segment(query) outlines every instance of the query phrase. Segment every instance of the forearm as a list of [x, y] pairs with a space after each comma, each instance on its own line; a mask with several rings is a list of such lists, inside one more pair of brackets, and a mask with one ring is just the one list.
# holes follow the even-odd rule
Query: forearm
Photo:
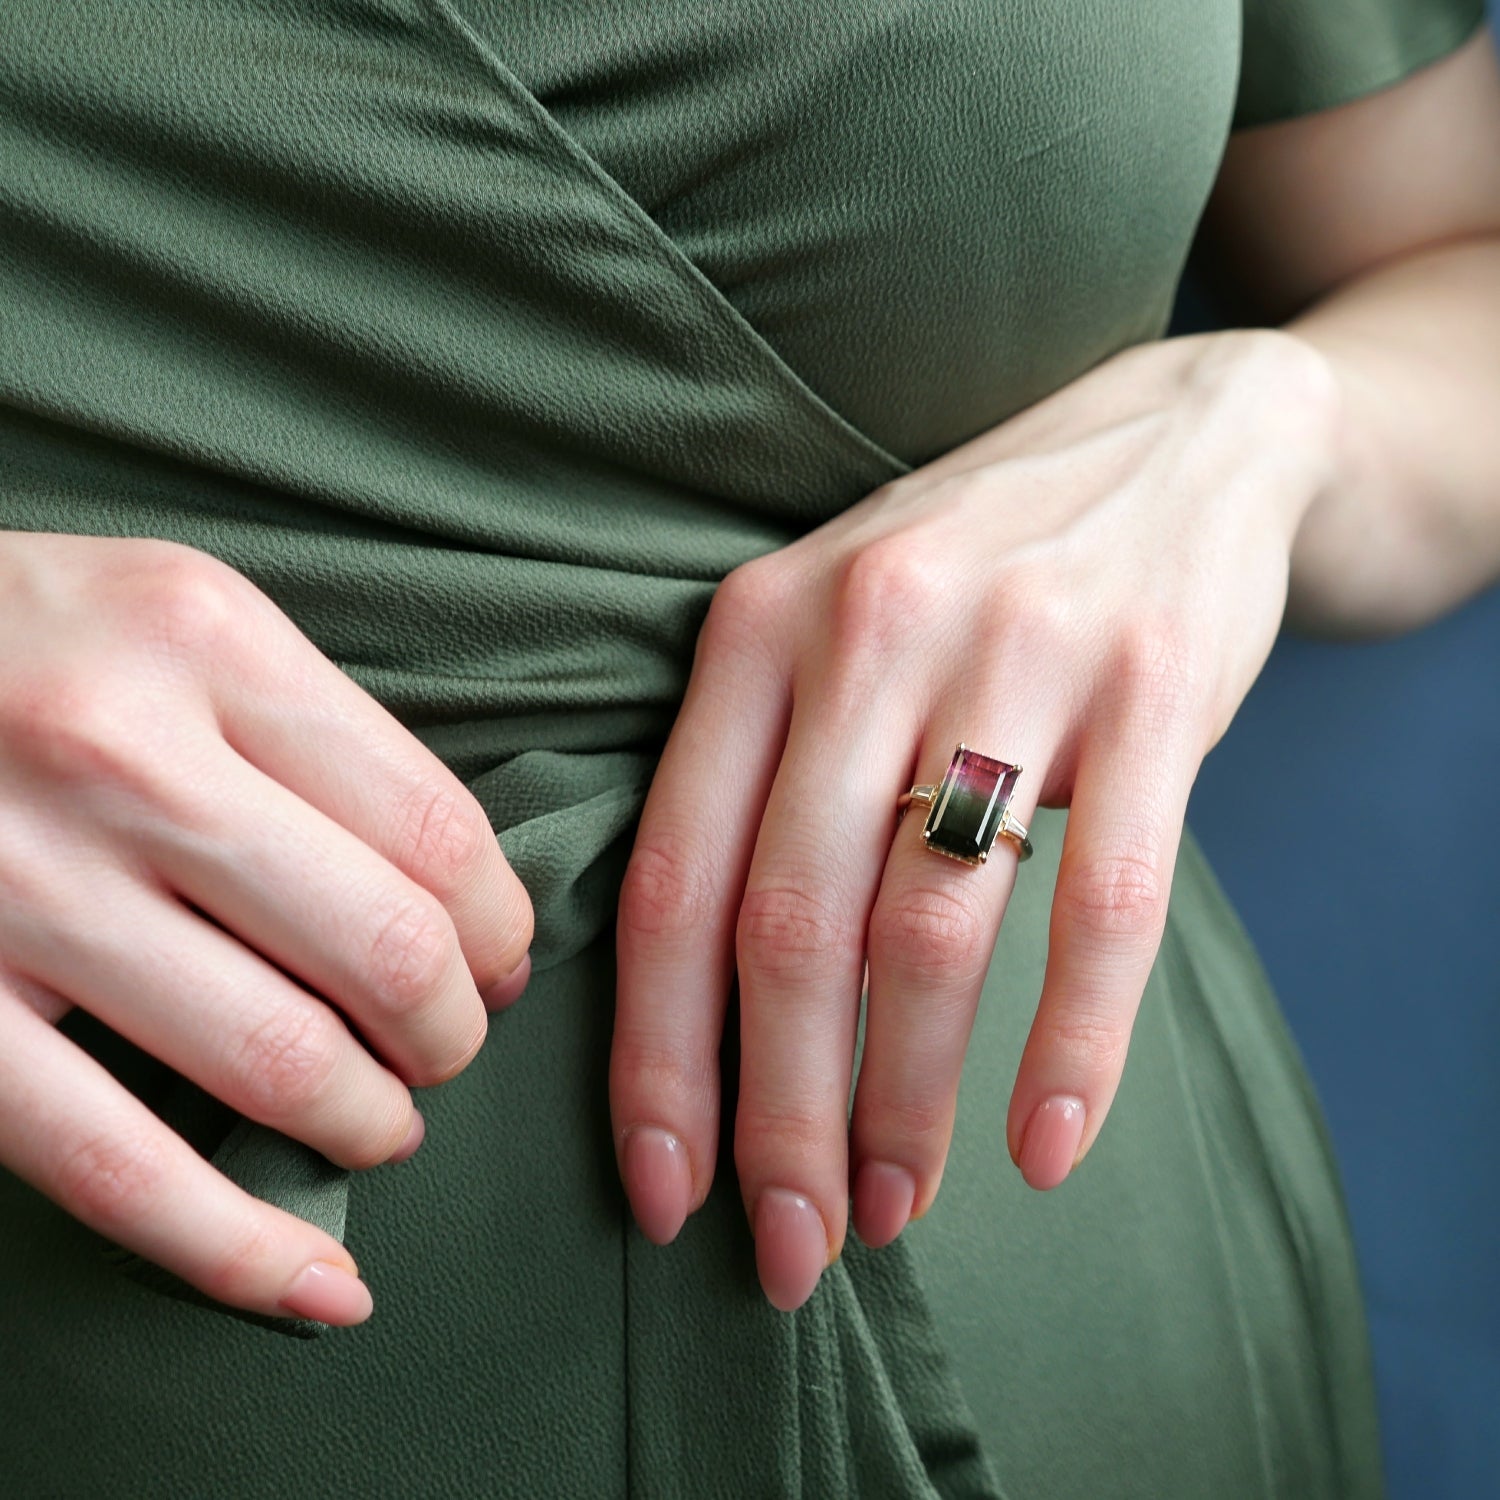
[[1500, 238], [1467, 240], [1405, 257], [1353, 280], [1310, 306], [1285, 328], [1325, 355], [1338, 385], [1330, 481], [1312, 498], [1294, 540], [1286, 625], [1302, 632], [1343, 636], [1380, 635], [1411, 629], [1437, 617], [1500, 579]]

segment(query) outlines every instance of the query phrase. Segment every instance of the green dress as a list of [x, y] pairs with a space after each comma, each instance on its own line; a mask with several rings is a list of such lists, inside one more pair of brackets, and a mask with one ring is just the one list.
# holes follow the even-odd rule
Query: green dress
[[[30, 1496], [979, 1497], [1378, 1496], [1381, 1486], [1370, 1361], [1349, 1231], [1320, 1112], [1253, 950], [1190, 834], [1179, 858], [1167, 928], [1109, 1125], [1084, 1167], [1055, 1193], [1026, 1190], [1004, 1150], [1005, 1101], [1039, 990], [1064, 811], [1043, 811], [999, 941], [966, 1062], [954, 1143], [934, 1210], [877, 1253], [855, 1239], [794, 1315], [762, 1298], [726, 1133], [713, 1196], [667, 1249], [635, 1229], [615, 1173], [606, 1092], [618, 880], [709, 597], [724, 574], [1060, 386], [1124, 346], [1159, 336], [1228, 132], [1376, 90], [1458, 46], [1480, 22], [1481, 0], [1107, 0], [591, 0], [8, 0], [0, 9], [0, 527], [175, 538], [224, 557], [276, 598], [314, 641], [456, 769], [483, 803], [538, 912], [532, 985], [463, 1075], [421, 1096], [429, 1140], [410, 1163], [352, 1175], [229, 1109], [79, 1012], [63, 1026], [237, 1181], [346, 1237], [377, 1299], [370, 1322], [341, 1331], [232, 1315], [98, 1237], [0, 1170], [0, 1490]], [[727, 1128], [737, 1073], [734, 1034], [726, 1039]]]

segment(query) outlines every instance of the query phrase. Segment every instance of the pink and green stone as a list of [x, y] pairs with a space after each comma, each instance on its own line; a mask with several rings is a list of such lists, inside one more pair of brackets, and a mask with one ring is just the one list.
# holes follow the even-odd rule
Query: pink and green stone
[[961, 744], [955, 752], [945, 775], [934, 796], [922, 834], [928, 847], [951, 857], [975, 864], [984, 862], [994, 842], [1021, 768], [974, 752]]

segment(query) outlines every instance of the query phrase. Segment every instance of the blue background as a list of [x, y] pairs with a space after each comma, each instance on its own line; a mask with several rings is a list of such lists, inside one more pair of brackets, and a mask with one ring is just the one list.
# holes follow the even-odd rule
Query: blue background
[[1457, 1500], [1500, 1495], [1500, 590], [1413, 635], [1375, 644], [1339, 645], [1283, 637], [1226, 736], [1204, 762], [1190, 806], [1189, 821], [1256, 942], [1318, 1086], [1341, 1160], [1370, 1309], [1391, 1500]]

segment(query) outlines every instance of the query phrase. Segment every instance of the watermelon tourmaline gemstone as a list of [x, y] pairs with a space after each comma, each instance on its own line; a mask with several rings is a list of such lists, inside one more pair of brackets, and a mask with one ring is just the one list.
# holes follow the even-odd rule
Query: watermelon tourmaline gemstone
[[984, 863], [995, 840], [1021, 768], [974, 752], [960, 743], [933, 798], [922, 835], [929, 848], [969, 863]]

